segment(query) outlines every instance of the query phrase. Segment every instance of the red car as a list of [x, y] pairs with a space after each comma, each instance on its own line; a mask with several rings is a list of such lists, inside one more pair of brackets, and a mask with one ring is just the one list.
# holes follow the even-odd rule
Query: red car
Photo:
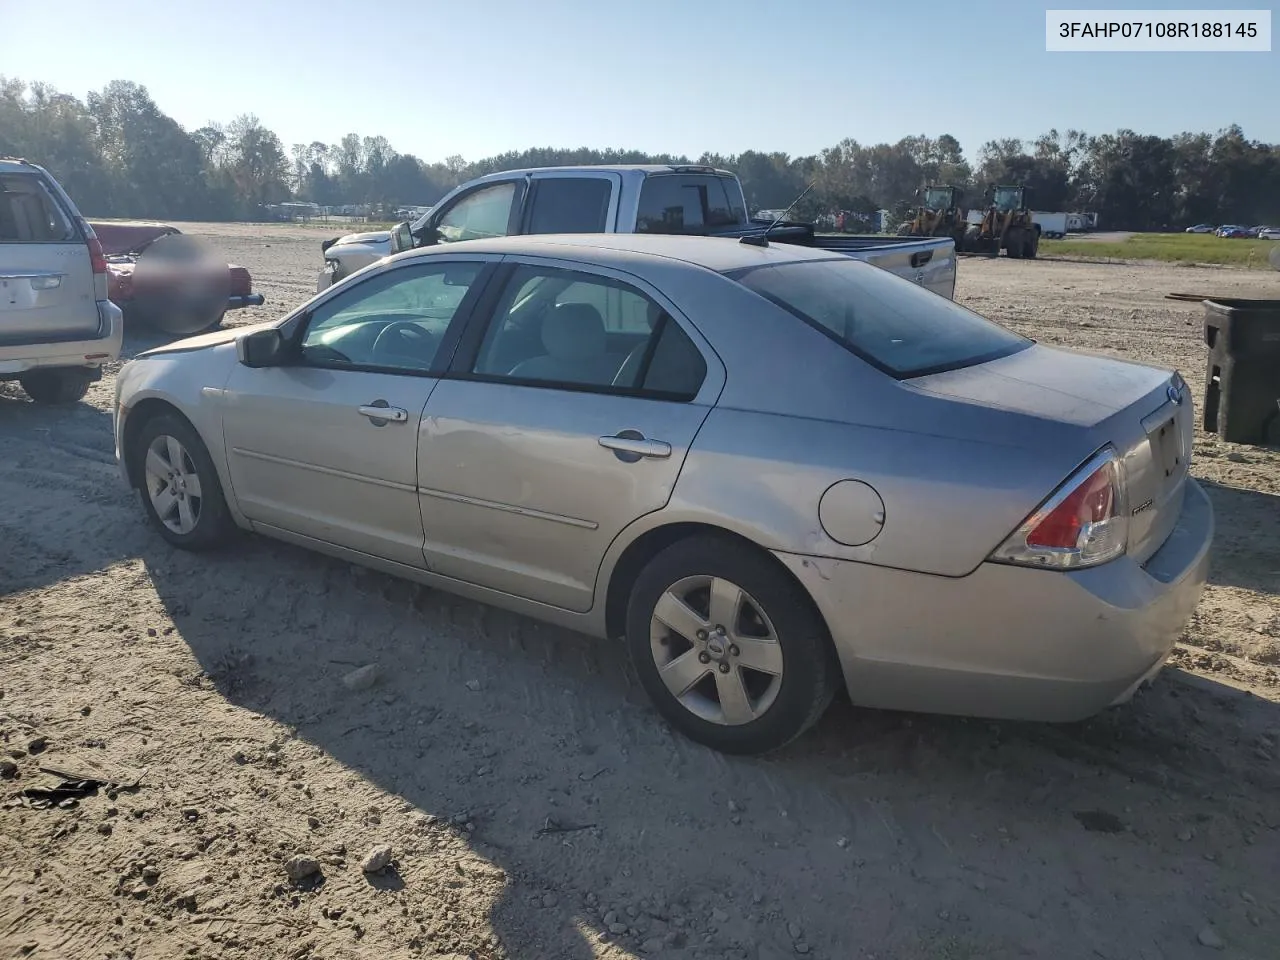
[[128, 222], [96, 221], [90, 222], [101, 243], [108, 265], [108, 298], [123, 310], [126, 321], [141, 322], [170, 334], [188, 335], [217, 327], [226, 311], [264, 304], [264, 296], [252, 292], [252, 277], [246, 268], [215, 258], [205, 245], [168, 224], [140, 221]]

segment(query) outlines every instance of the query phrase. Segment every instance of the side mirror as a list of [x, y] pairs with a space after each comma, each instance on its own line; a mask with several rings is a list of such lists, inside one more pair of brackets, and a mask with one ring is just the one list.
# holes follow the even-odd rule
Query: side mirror
[[391, 253], [395, 254], [412, 249], [415, 245], [414, 239], [409, 221], [402, 221], [391, 230]]
[[269, 328], [250, 333], [239, 337], [236, 342], [238, 360], [242, 365], [253, 368], [260, 368], [280, 365], [285, 355], [285, 340], [279, 328]]

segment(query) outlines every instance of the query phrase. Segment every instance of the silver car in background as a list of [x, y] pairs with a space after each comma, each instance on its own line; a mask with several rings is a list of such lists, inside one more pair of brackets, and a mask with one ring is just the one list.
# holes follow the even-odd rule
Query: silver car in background
[[761, 752], [782, 746], [815, 723], [841, 685], [857, 705], [1069, 722], [1123, 701], [1161, 668], [1204, 586], [1214, 522], [1206, 495], [1188, 474], [1194, 413], [1187, 387], [1174, 371], [1043, 347], [889, 272], [840, 255], [788, 245], [660, 235], [570, 235], [476, 240], [400, 254], [325, 292], [278, 322], [195, 337], [143, 353], [118, 376], [116, 454], [155, 529], [179, 548], [211, 548], [242, 527], [603, 638], [622, 638], [658, 711], [688, 737], [727, 752]]

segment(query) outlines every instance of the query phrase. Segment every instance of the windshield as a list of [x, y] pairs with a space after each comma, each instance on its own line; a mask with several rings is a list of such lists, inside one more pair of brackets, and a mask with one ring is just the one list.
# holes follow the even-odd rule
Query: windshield
[[900, 380], [973, 365], [1011, 354], [1032, 344], [1029, 340], [949, 300], [875, 266], [848, 258], [791, 262], [730, 272], [726, 275], [806, 322], [871, 364]]
[[1021, 191], [1015, 187], [997, 187], [994, 196], [994, 203], [997, 209], [1002, 212], [1020, 208], [1021, 204]]
[[952, 206], [950, 190], [941, 188], [928, 189], [926, 193], [925, 205], [931, 209], [947, 209]]

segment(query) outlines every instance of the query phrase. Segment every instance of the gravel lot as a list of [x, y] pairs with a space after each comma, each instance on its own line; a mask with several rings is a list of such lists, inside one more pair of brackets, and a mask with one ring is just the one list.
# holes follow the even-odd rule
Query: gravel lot
[[[1280, 453], [1199, 437], [1193, 472], [1207, 484], [1220, 524], [1210, 585], [1170, 667], [1135, 702], [1081, 725], [1054, 727], [862, 711], [838, 702], [815, 732], [781, 754], [760, 760], [726, 759], [669, 734], [648, 707], [620, 649], [258, 538], [217, 556], [185, 556], [154, 537], [114, 471], [110, 429], [113, 370], [76, 410], [36, 409], [11, 385], [0, 385], [0, 752], [0, 955], [17, 957], [472, 958], [938, 958], [1275, 958], [1280, 938]], [[1161, 299], [1169, 291], [1280, 297], [1280, 275], [1214, 268], [964, 259], [957, 299], [1045, 342], [1179, 366], [1199, 397], [1205, 375], [1200, 306]], [[251, 270], [268, 306], [231, 315], [235, 324], [273, 317], [311, 294], [325, 230], [290, 226], [188, 225]], [[89, 796], [72, 809], [32, 809], [7, 803], [22, 788], [54, 781], [39, 766], [142, 778], [137, 789]], [[365, 874], [360, 863], [378, 843], [392, 846], [391, 866]], [[361, 665], [377, 664], [375, 682], [349, 690], [342, 678]], [[128, 354], [155, 342], [131, 336]]]

